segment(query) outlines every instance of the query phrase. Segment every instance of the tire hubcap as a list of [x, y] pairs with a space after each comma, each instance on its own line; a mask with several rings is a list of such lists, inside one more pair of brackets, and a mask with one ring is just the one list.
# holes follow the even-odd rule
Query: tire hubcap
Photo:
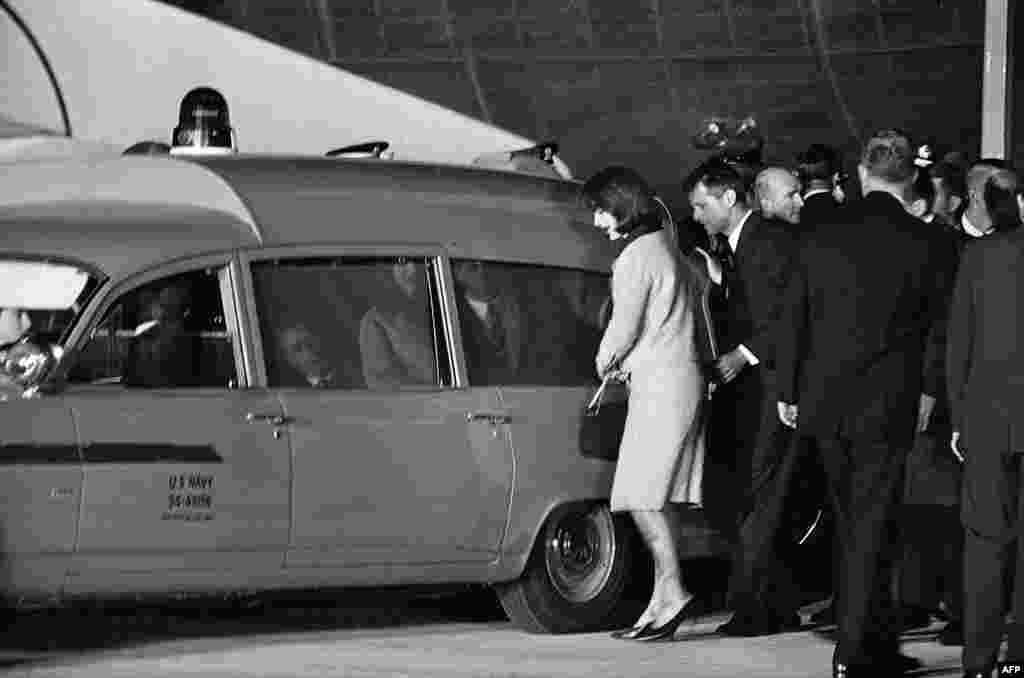
[[602, 506], [573, 510], [563, 515], [548, 526], [545, 547], [545, 563], [549, 578], [556, 590], [567, 600], [574, 603], [584, 603], [598, 596], [604, 588], [612, 569], [616, 546], [614, 526], [610, 512]]

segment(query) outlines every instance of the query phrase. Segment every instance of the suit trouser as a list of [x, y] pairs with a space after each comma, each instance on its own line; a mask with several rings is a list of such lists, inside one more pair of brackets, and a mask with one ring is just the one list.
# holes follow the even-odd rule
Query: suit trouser
[[787, 545], [781, 534], [796, 472], [805, 459], [808, 448], [799, 445], [791, 430], [779, 422], [771, 372], [764, 372], [765, 384], [758, 438], [751, 458], [750, 488], [745, 512], [740, 521], [738, 547], [734, 558], [730, 589], [731, 606], [737, 614], [771, 614], [782, 616], [794, 613], [800, 604], [800, 593], [791, 571], [783, 561]]
[[935, 609], [940, 599], [944, 600], [950, 620], [959, 621], [963, 619], [963, 553], [964, 533], [960, 525], [959, 507], [935, 505], [904, 505], [900, 522], [901, 540], [903, 547], [902, 560], [898, 567], [899, 603], [923, 609]]
[[891, 577], [895, 558], [894, 527], [907, 449], [884, 442], [854, 441], [837, 436], [813, 438], [826, 472], [829, 497], [832, 505], [840, 552], [836, 589], [838, 626], [836, 660], [855, 665], [868, 663], [898, 651], [899, 633], [891, 592]]
[[[1002, 639], [1004, 627], [1005, 596], [1009, 571], [1006, 563], [1014, 554], [1013, 541], [987, 537], [965, 526], [964, 571], [965, 589], [963, 666], [967, 669], [984, 669], [994, 665]], [[1009, 630], [1007, 658], [1016, 661], [1024, 660], [1024, 584], [1024, 540], [1020, 537], [1024, 528], [1024, 491], [1024, 466], [1019, 456], [1006, 457], [1004, 488], [1014, 495], [1006, 498], [1017, 503], [1015, 584], [1012, 597], [1015, 622]], [[971, 473], [970, 461], [964, 473]]]
[[748, 368], [731, 382], [721, 386], [716, 390], [712, 400], [710, 426], [707, 439], [708, 453], [705, 463], [704, 501], [709, 520], [732, 539], [737, 538], [739, 520], [745, 513], [749, 498], [749, 488], [753, 451], [756, 447], [762, 422], [766, 395], [760, 367]]

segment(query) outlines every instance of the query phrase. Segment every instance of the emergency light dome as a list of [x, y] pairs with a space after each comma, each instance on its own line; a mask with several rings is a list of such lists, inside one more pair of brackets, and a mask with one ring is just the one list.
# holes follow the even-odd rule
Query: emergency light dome
[[171, 154], [210, 155], [229, 154], [237, 151], [234, 132], [230, 124], [228, 107], [225, 99], [217, 90], [209, 87], [198, 87], [188, 92], [181, 101], [178, 126], [173, 130]]

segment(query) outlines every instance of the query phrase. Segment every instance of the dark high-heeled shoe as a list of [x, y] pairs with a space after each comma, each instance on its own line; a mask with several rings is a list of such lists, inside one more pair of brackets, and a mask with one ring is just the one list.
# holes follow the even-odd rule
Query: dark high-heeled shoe
[[634, 640], [646, 642], [671, 639], [682, 622], [689, 618], [696, 618], [701, 612], [701, 603], [697, 596], [693, 596], [670, 620], [657, 627], [650, 625], [632, 638]]
[[617, 630], [610, 633], [610, 636], [615, 639], [630, 640], [634, 639], [637, 635], [647, 630], [652, 625], [649, 622], [644, 624]]

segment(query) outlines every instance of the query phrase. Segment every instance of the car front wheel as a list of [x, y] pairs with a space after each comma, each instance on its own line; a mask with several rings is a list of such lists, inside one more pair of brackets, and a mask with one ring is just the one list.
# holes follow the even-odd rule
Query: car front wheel
[[579, 503], [559, 507], [548, 518], [534, 547], [525, 570], [518, 580], [494, 586], [501, 604], [511, 620], [525, 630], [538, 633], [564, 633], [594, 631], [628, 625], [640, 614], [651, 593], [651, 560], [637, 549], [638, 540], [633, 526], [626, 515], [613, 515], [604, 503]]

